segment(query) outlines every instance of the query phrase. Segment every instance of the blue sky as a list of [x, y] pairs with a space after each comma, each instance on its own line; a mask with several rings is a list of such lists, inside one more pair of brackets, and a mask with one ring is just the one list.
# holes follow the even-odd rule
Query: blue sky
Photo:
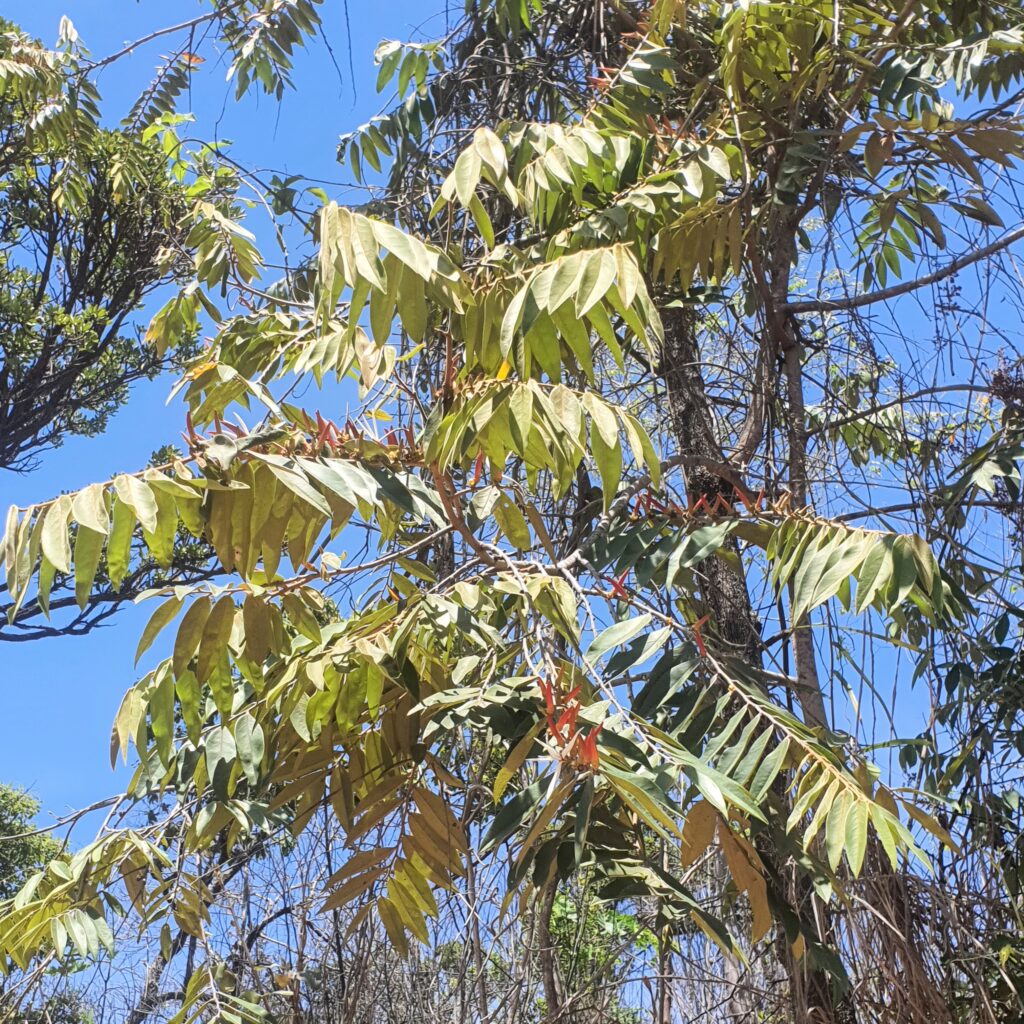
[[[121, 788], [124, 780], [110, 772], [107, 752], [110, 725], [122, 695], [137, 677], [132, 663], [137, 639], [153, 608], [144, 606], [124, 610], [109, 626], [86, 637], [0, 645], [0, 676], [5, 714], [0, 719], [0, 781], [30, 788], [43, 803], [43, 818], [86, 805]], [[295, 88], [279, 105], [267, 97], [254, 95], [237, 104], [225, 76], [227, 65], [209, 60], [194, 91], [195, 137], [232, 140], [232, 154], [245, 165], [339, 182], [346, 177], [334, 160], [337, 137], [369, 119], [382, 105], [374, 87], [373, 51], [381, 39], [433, 38], [444, 33], [444, 20], [431, 14], [443, 4], [413, 0], [390, 0], [385, 5], [349, 0], [354, 80], [350, 79], [344, 3], [329, 0], [323, 5], [324, 33], [335, 57], [320, 38], [296, 59]], [[100, 438], [74, 440], [47, 456], [38, 470], [25, 476], [0, 475], [0, 505], [30, 504], [146, 464], [152, 450], [177, 438], [184, 418], [180, 404], [165, 405], [171, 379], [136, 387], [130, 401]], [[53, 43], [61, 16], [68, 15], [95, 58], [110, 54], [159, 27], [173, 25], [202, 12], [207, 4], [166, 0], [16, 0], [2, 12], [45, 43]], [[149, 80], [164, 51], [158, 39], [104, 70], [99, 80], [105, 116], [116, 123]], [[342, 189], [325, 185], [330, 194], [345, 197]]]

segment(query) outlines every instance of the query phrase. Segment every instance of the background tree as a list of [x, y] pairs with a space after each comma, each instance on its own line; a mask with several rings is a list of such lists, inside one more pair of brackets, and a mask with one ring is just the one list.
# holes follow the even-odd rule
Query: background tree
[[132, 381], [151, 377], [167, 366], [140, 338], [131, 319], [153, 288], [172, 281], [189, 263], [178, 234], [188, 206], [185, 190], [172, 178], [163, 150], [126, 132], [101, 130], [95, 92], [80, 74], [80, 57], [72, 37], [61, 41], [62, 50], [46, 51], [4, 22], [0, 54], [6, 66], [0, 132], [0, 221], [3, 225], [0, 294], [3, 298], [3, 338], [0, 359], [0, 469], [30, 470], [41, 454], [68, 436], [98, 434], [125, 400]]
[[[61, 852], [61, 844], [45, 832], [40, 832], [35, 820], [40, 808], [39, 801], [22, 790], [0, 784], [0, 897], [11, 900], [33, 873], [45, 868], [48, 863]], [[93, 1018], [83, 999], [73, 988], [61, 986], [61, 990], [50, 994], [34, 1007], [25, 1011], [24, 1021], [28, 1024], [92, 1024]], [[0, 1005], [3, 1005], [3, 984], [0, 982]]]
[[40, 808], [38, 801], [23, 791], [4, 785], [0, 789], [0, 893], [4, 899], [12, 898], [32, 872], [44, 866], [60, 852], [60, 844], [47, 834], [28, 835], [35, 829], [34, 820]]
[[[313, 2], [275, 4], [268, 14], [259, 3], [215, 3], [209, 11], [173, 28], [170, 55], [117, 129], [101, 128], [99, 97], [90, 77], [97, 70], [135, 50], [142, 40], [103, 60], [92, 60], [66, 18], [56, 48], [49, 50], [0, 19], [0, 469], [26, 473], [70, 436], [97, 436], [126, 401], [132, 384], [180, 366], [198, 351], [199, 322], [183, 324], [178, 348], [160, 356], [146, 340], [140, 311], [156, 290], [182, 286], [196, 254], [192, 234], [197, 199], [209, 208], [240, 217], [238, 170], [225, 164], [207, 178], [201, 198], [185, 175], [184, 161], [163, 147], [158, 128], [203, 62], [204, 43], [221, 42], [235, 55], [232, 71], [240, 95], [254, 83], [278, 97], [287, 84], [292, 50], [317, 24]], [[33, 602], [17, 608], [0, 589], [0, 641], [26, 641], [57, 635], [81, 635], [109, 619], [122, 603], [157, 585], [195, 581], [212, 575], [209, 547], [180, 536], [170, 565], [159, 566], [141, 549], [134, 550], [130, 578], [119, 588], [97, 587], [84, 608], [75, 605], [73, 581], [58, 573], [48, 608]], [[166, 462], [176, 450], [156, 452], [155, 463]], [[199, 161], [209, 163], [212, 153], [200, 151]]]

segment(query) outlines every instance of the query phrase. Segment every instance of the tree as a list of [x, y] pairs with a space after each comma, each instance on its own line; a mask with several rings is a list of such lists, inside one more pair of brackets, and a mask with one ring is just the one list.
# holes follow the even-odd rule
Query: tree
[[[91, 61], [67, 18], [55, 49], [47, 50], [5, 20], [0, 20], [0, 460], [0, 469], [24, 472], [36, 467], [42, 454], [73, 436], [98, 436], [126, 400], [132, 383], [181, 366], [198, 351], [198, 323], [184, 324], [174, 352], [158, 355], [138, 324], [139, 311], [157, 289], [182, 286], [196, 255], [193, 233], [197, 195], [185, 177], [184, 164], [165, 148], [159, 127], [203, 60], [193, 49], [196, 33], [214, 25], [221, 40], [237, 55], [234, 70], [241, 93], [254, 81], [278, 96], [288, 81], [289, 52], [316, 24], [314, 6], [305, 0], [280, 5], [268, 21], [257, 20], [261, 8], [244, 3], [214, 4], [212, 10], [178, 27], [170, 56], [117, 130], [101, 128], [98, 93], [88, 73], [135, 49], [142, 41], [100, 62]], [[21, 641], [87, 632], [113, 615], [119, 605], [154, 586], [192, 582], [211, 576], [208, 548], [181, 537], [169, 567], [133, 556], [130, 581], [119, 590], [98, 587], [85, 607], [52, 623], [49, 615], [76, 607], [72, 588], [60, 573], [49, 607], [0, 600], [5, 623], [0, 640]], [[238, 214], [238, 176], [222, 165], [201, 198], [207, 209]]]
[[46, 51], [4, 21], [0, 53], [5, 62], [0, 155], [0, 222], [3, 226], [0, 280], [4, 322], [0, 366], [0, 469], [30, 469], [44, 450], [59, 445], [66, 436], [98, 434], [124, 401], [131, 382], [153, 376], [168, 365], [135, 335], [130, 319], [153, 288], [170, 281], [189, 264], [176, 232], [187, 208], [185, 192], [169, 173], [164, 152], [126, 132], [101, 130], [94, 91], [79, 75], [79, 56], [73, 37], [62, 40], [62, 50]]
[[[227, 583], [162, 590], [139, 655], [177, 620], [171, 653], [129, 690], [116, 717], [113, 752], [140, 758], [128, 798], [167, 811], [106, 831], [0, 915], [0, 952], [22, 967], [71, 943], [84, 955], [109, 938], [112, 893], [124, 890], [158, 946], [132, 1021], [170, 1003], [202, 1019], [299, 1017], [312, 989], [354, 1019], [399, 1020], [430, 1001], [422, 973], [410, 968], [402, 1006], [368, 1009], [358, 980], [468, 935], [454, 999], [462, 1019], [521, 1019], [540, 993], [549, 1022], [586, 1012], [564, 985], [555, 911], [570, 882], [643, 912], [653, 943], [632, 948], [648, 990], [639, 1004], [655, 1019], [1009, 1021], [1019, 1014], [1020, 915], [1018, 773], [1019, 565], [1010, 557], [1019, 509], [1021, 379], [1007, 323], [1002, 366], [956, 343], [968, 307], [948, 288], [966, 268], [983, 269], [985, 289], [1016, 302], [1003, 256], [1024, 231], [985, 235], [1011, 213], [1024, 129], [1014, 111], [1023, 67], [1020, 13], [993, 5], [778, 3], [474, 4], [447, 46], [386, 44], [378, 52], [382, 85], [397, 81], [400, 105], [343, 142], [354, 175], [391, 163], [385, 186], [360, 210], [325, 201], [314, 222], [310, 259], [282, 281], [257, 287], [260, 258], [230, 217], [202, 216], [194, 279], [153, 320], [158, 356], [187, 340], [181, 325], [213, 317], [217, 339], [182, 381], [191, 432], [188, 457], [8, 515], [4, 546], [10, 594], [22, 600], [73, 567], [82, 603], [98, 570], [119, 586], [134, 535], [162, 562], [181, 528], [213, 547]], [[874, 734], [862, 706], [887, 710], [868, 658], [899, 679], [898, 713], [911, 683], [930, 684], [930, 724], [920, 735]], [[862, 310], [894, 329], [921, 295], [935, 295], [942, 378], [912, 337], [897, 335], [883, 358]], [[293, 403], [291, 381], [353, 374], [364, 413], [344, 423]], [[255, 899], [250, 874], [280, 860], [288, 898]], [[496, 982], [491, 951], [506, 941], [530, 952]], [[229, 411], [258, 400], [259, 422], [227, 428]], [[212, 911], [239, 914], [245, 928], [219, 927]], [[207, 293], [216, 287], [233, 301], [223, 314]]]
[[40, 808], [39, 801], [22, 791], [5, 785], [0, 785], [0, 898], [9, 899], [15, 895], [30, 873], [43, 867], [60, 852], [60, 845], [46, 833], [32, 834], [34, 827], [33, 820]]
[[[0, 898], [8, 900], [13, 898], [32, 874], [45, 868], [61, 851], [61, 845], [46, 832], [38, 829], [34, 820], [40, 809], [39, 801], [24, 791], [0, 783]], [[71, 990], [55, 993], [44, 999], [41, 1005], [28, 1010], [25, 1019], [27, 1024], [92, 1024], [93, 1019], [80, 996]], [[0, 1007], [3, 1007], [3, 984], [0, 982]]]
[[[132, 321], [148, 294], [161, 285], [182, 284], [189, 262], [180, 229], [189, 206], [186, 190], [171, 173], [164, 151], [152, 140], [143, 140], [136, 132], [100, 129], [96, 92], [82, 73], [83, 56], [70, 23], [64, 26], [57, 50], [46, 50], [7, 21], [0, 23], [0, 53], [4, 70], [0, 91], [0, 306], [3, 323], [0, 360], [0, 469], [25, 472], [37, 464], [41, 454], [72, 436], [101, 434], [112, 414], [125, 402], [131, 383], [166, 370], [172, 361], [158, 357], [137, 331]], [[41, 623], [41, 608], [23, 609], [12, 617], [13, 603], [3, 602], [6, 624], [0, 639], [23, 639], [90, 628], [114, 607], [97, 599], [71, 622], [59, 626]], [[194, 339], [179, 350], [182, 359], [195, 350]], [[153, 579], [151, 568], [140, 567], [140, 578]], [[54, 611], [67, 603], [57, 594]]]

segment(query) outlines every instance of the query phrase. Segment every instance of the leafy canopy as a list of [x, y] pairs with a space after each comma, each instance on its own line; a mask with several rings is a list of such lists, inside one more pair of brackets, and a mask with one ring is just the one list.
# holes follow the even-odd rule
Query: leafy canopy
[[[543, 115], [459, 124], [451, 147], [444, 48], [387, 46], [378, 51], [382, 86], [395, 79], [402, 105], [346, 140], [341, 152], [357, 175], [392, 164], [382, 200], [356, 209], [325, 200], [310, 225], [311, 258], [280, 281], [264, 282], [266, 260], [236, 213], [209, 203], [201, 164], [187, 221], [194, 276], [155, 316], [147, 336], [159, 356], [187, 345], [202, 321], [213, 336], [178, 384], [188, 411], [188, 455], [8, 515], [1, 550], [13, 599], [44, 603], [55, 578], [71, 576], [84, 606], [100, 572], [116, 587], [129, 575], [135, 542], [167, 566], [180, 530], [211, 545], [222, 577], [197, 586], [160, 587], [137, 655], [165, 654], [127, 693], [115, 719], [110, 754], [139, 759], [128, 797], [168, 803], [166, 822], [112, 830], [34, 876], [0, 916], [0, 951], [10, 966], [110, 943], [112, 917], [132, 911], [144, 930], [170, 920], [186, 935], [203, 937], [219, 892], [211, 864], [264, 838], [301, 837], [326, 808], [347, 852], [322, 889], [323, 910], [346, 910], [350, 935], [374, 914], [397, 950], [428, 940], [440, 890], [456, 891], [477, 858], [507, 858], [508, 908], [586, 871], [607, 899], [653, 898], [660, 937], [697, 928], [729, 953], [783, 935], [793, 957], [844, 972], [786, 885], [780, 864], [829, 901], [872, 865], [921, 865], [953, 843], [927, 795], [888, 779], [826, 703], [808, 627], [826, 607], [841, 634], [863, 631], [919, 656], [918, 673], [937, 672], [946, 652], [979, 666], [989, 659], [992, 609], [1013, 579], [968, 558], [968, 510], [999, 482], [1017, 493], [1018, 421], [976, 423], [970, 451], [952, 467], [932, 439], [899, 438], [849, 382], [841, 415], [815, 387], [815, 355], [844, 330], [834, 314], [874, 303], [952, 230], [998, 221], [983, 168], [1014, 167], [1024, 145], [1020, 122], [996, 101], [1019, 75], [1020, 33], [983, 5], [782, 3], [658, 3], [616, 39], [617, 64], [544, 104]], [[813, 510], [813, 458], [835, 457], [846, 474], [872, 452], [885, 461], [889, 489], [905, 485], [897, 473], [943, 474], [922, 532], [892, 530], [881, 506], [870, 527]], [[755, 337], [744, 402], [713, 410], [684, 368], [692, 337], [735, 319]], [[844, 231], [858, 272], [834, 292], [800, 298], [794, 270], [816, 258], [814, 222]], [[258, 1019], [261, 1001], [208, 970], [192, 973], [180, 1019], [227, 1004], [234, 1015]], [[295, 404], [309, 381], [329, 391], [332, 375], [358, 391], [360, 411], [347, 419]], [[547, 6], [487, 4], [488, 30], [519, 40]], [[757, 587], [780, 635], [747, 646], [733, 626]], [[728, 870], [720, 907], [696, 898], [688, 871], [718, 855]], [[741, 939], [725, 905], [742, 894], [749, 908]], [[655, 840], [677, 851], [677, 871], [651, 863]], [[173, 118], [152, 130], [180, 160]]]

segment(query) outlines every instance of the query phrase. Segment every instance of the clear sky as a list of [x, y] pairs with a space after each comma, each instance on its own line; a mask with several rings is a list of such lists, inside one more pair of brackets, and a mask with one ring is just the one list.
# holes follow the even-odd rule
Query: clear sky
[[[111, 723], [123, 693], [136, 678], [132, 659], [139, 634], [153, 607], [124, 609], [108, 626], [86, 637], [0, 645], [0, 676], [4, 713], [0, 720], [0, 781], [31, 788], [44, 805], [44, 818], [86, 805], [119, 790], [125, 781], [110, 773], [107, 750]], [[296, 59], [295, 88], [279, 105], [266, 96], [253, 96], [235, 104], [232, 85], [225, 82], [226, 63], [217, 68], [208, 63], [193, 95], [197, 137], [230, 139], [233, 155], [245, 165], [339, 182], [347, 177], [334, 161], [337, 138], [377, 114], [382, 104], [374, 89], [373, 51], [381, 39], [425, 39], [444, 35], [444, 20], [434, 13], [445, 5], [439, 0], [389, 0], [385, 3], [348, 0], [354, 80], [350, 75], [345, 5], [341, 0], [324, 0], [324, 39], [317, 39]], [[30, 504], [146, 464], [152, 450], [177, 438], [184, 417], [179, 403], [164, 404], [172, 381], [160, 380], [134, 389], [129, 403], [100, 438], [75, 440], [47, 456], [39, 470], [24, 476], [0, 475], [0, 505]], [[47, 44], [54, 42], [61, 16], [67, 14], [94, 56], [102, 58], [159, 27], [173, 25], [203, 11], [208, 4], [171, 0], [8, 0], [2, 13]], [[105, 115], [113, 123], [120, 119], [149, 80], [163, 53], [159, 39], [104, 70], [99, 80]], [[344, 196], [339, 188], [325, 185], [330, 194]]]

